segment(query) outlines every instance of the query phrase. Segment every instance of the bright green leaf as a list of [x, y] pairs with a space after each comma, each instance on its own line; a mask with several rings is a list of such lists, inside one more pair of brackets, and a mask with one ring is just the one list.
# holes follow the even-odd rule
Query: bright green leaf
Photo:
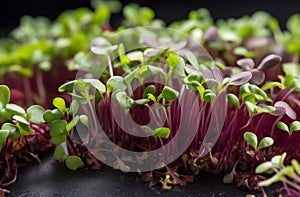
[[77, 170], [79, 168], [83, 167], [84, 165], [80, 157], [76, 156], [67, 156], [66, 160], [65, 161], [67, 167], [72, 170]]
[[168, 138], [170, 134], [170, 129], [166, 127], [160, 127], [162, 128], [158, 128], [154, 130], [153, 135], [153, 136], [157, 137]]
[[79, 116], [75, 116], [67, 125], [66, 127], [66, 131], [69, 132], [76, 126], [79, 120]]
[[162, 91], [162, 97], [166, 100], [170, 101], [174, 101], [179, 96], [179, 92], [167, 86], [165, 86]]
[[300, 166], [297, 160], [295, 159], [294, 158], [291, 162], [292, 165], [294, 169], [297, 173], [299, 176], [300, 174]]
[[264, 84], [261, 88], [262, 91], [263, 89], [263, 91], [277, 87], [281, 89], [285, 88], [284, 87], [283, 84], [282, 84], [278, 82], [268, 82]]
[[179, 56], [172, 54], [170, 54], [166, 60], [166, 61], [170, 68], [174, 69], [177, 65], [179, 62], [181, 58]]
[[10, 98], [10, 89], [5, 85], [0, 85], [0, 109], [4, 108], [9, 102]]
[[57, 97], [53, 99], [53, 105], [59, 110], [63, 113], [66, 111], [66, 104], [64, 99], [59, 97]]
[[16, 126], [20, 134], [26, 136], [32, 134], [33, 130], [32, 132], [32, 129], [31, 129], [29, 124], [25, 124], [21, 122], [17, 122], [16, 125]]
[[53, 154], [53, 158], [58, 161], [61, 162], [65, 161], [65, 160], [67, 157], [67, 155], [65, 151], [63, 146], [61, 145], [60, 145], [56, 147], [54, 152]]
[[148, 99], [153, 101], [155, 104], [157, 101], [154, 95], [150, 93], [147, 94]]
[[121, 44], [123, 43], [119, 44], [118, 51], [121, 64], [126, 64], [130, 63], [130, 59], [125, 55], [125, 49], [123, 44]]
[[149, 98], [148, 97], [149, 92], [150, 94], [154, 95], [155, 91], [155, 86], [154, 85], [150, 85], [146, 87], [143, 93], [143, 98], [145, 99]]

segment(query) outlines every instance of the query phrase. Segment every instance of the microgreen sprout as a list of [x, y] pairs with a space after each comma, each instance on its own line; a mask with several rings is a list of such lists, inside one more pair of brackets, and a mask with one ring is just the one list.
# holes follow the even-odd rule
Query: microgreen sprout
[[[140, 152], [156, 150], [168, 143], [172, 144], [172, 149], [179, 148], [172, 143], [182, 120], [190, 126], [199, 121], [196, 134], [191, 143], [182, 155], [171, 163], [160, 168], [144, 174], [148, 181], [153, 181], [153, 174], [157, 173], [163, 189], [171, 189], [170, 185], [184, 185], [192, 180], [191, 176], [196, 175], [204, 171], [216, 173], [226, 173], [223, 180], [226, 184], [236, 180], [238, 186], [245, 186], [250, 189], [260, 189], [275, 182], [282, 181], [284, 191], [290, 196], [299, 196], [299, 150], [300, 126], [299, 117], [300, 105], [299, 101], [300, 81], [299, 61], [300, 47], [299, 15], [291, 16], [287, 23], [287, 31], [281, 31], [277, 20], [267, 13], [259, 12], [237, 19], [219, 20], [214, 23], [208, 10], [202, 8], [191, 12], [188, 19], [175, 22], [168, 26], [178, 31], [175, 36], [168, 31], [135, 31], [126, 37], [119, 36], [127, 27], [150, 26], [162, 27], [166, 25], [156, 17], [152, 9], [132, 4], [126, 5], [123, 10], [124, 20], [115, 29], [110, 26], [109, 21], [111, 13], [117, 13], [122, 6], [117, 1], [92, 1], [94, 10], [83, 8], [64, 12], [54, 22], [42, 17], [33, 18], [28, 16], [23, 17], [19, 27], [14, 30], [8, 39], [0, 40], [0, 75], [6, 85], [0, 85], [0, 192], [8, 192], [5, 187], [16, 181], [18, 165], [33, 158], [39, 162], [38, 153], [54, 149], [53, 158], [65, 164], [71, 171], [88, 165], [94, 169], [100, 169], [102, 162], [94, 156], [83, 144], [96, 143], [99, 129], [96, 122], [100, 123], [105, 133], [113, 143], [122, 148]], [[205, 142], [206, 131], [210, 127], [209, 122], [214, 118], [213, 107], [221, 94], [230, 102], [218, 110], [226, 116], [220, 135], [214, 146]], [[211, 55], [213, 61], [204, 59], [190, 40], [181, 38], [178, 32], [184, 33], [203, 45]], [[124, 165], [124, 171], [133, 170], [125, 164], [128, 159], [131, 163], [144, 161], [144, 155], [137, 161], [132, 161], [124, 155], [116, 158], [115, 166]], [[75, 76], [72, 71], [82, 71], [92, 73], [92, 77], [73, 80]], [[133, 133], [126, 133], [121, 125], [131, 121], [132, 125], [139, 125], [130, 129]], [[77, 129], [87, 130], [91, 131], [80, 140], [76, 139]], [[91, 115], [81, 114], [82, 109], [92, 109], [94, 104], [97, 114]], [[119, 107], [121, 120], [114, 119], [112, 107]], [[201, 143], [207, 145], [208, 155], [202, 155]], [[258, 173], [270, 173], [275, 172], [274, 176], [268, 179]], [[193, 133], [187, 128], [184, 138], [188, 139]], [[177, 88], [175, 77], [183, 84], [184, 88]], [[140, 88], [134, 89], [133, 83], [141, 84]], [[104, 146], [103, 151], [115, 153]], [[191, 116], [198, 108], [198, 116]], [[185, 105], [188, 109], [180, 110], [181, 105]], [[141, 137], [133, 135], [137, 133], [146, 135]], [[140, 47], [131, 50], [138, 43]], [[147, 83], [148, 78], [155, 82]], [[179, 102], [186, 98], [185, 104]], [[99, 63], [107, 65], [108, 69]], [[185, 95], [185, 90], [191, 93]]]

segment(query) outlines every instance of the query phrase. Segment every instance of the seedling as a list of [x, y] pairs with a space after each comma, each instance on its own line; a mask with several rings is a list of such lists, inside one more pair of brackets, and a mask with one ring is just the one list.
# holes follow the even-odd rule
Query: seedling
[[[199, 104], [199, 125], [196, 136], [181, 157], [158, 171], [160, 182], [164, 189], [171, 189], [170, 185], [184, 185], [191, 180], [181, 173], [198, 174], [204, 171], [216, 173], [225, 173], [224, 182], [228, 183], [236, 180], [238, 185], [244, 185], [253, 190], [281, 180], [287, 193], [291, 196], [299, 196], [299, 156], [300, 144], [296, 142], [299, 137], [300, 124], [298, 118], [300, 108], [297, 94], [300, 90], [299, 65], [300, 44], [299, 15], [292, 16], [287, 23], [287, 31], [281, 31], [277, 20], [265, 12], [259, 12], [238, 19], [218, 20], [215, 24], [208, 10], [202, 8], [191, 12], [187, 20], [174, 22], [169, 27], [189, 36], [205, 46], [214, 61], [206, 60], [196, 50], [193, 42], [169, 31], [135, 31], [126, 38], [120, 36], [127, 27], [148, 26], [163, 27], [164, 23], [156, 18], [151, 9], [131, 4], [124, 7], [123, 11], [124, 19], [120, 25], [111, 27], [108, 22], [111, 14], [120, 11], [120, 3], [113, 1], [93, 1], [94, 10], [82, 8], [62, 13], [54, 22], [42, 17], [34, 18], [27, 16], [22, 19], [19, 27], [14, 30], [9, 38], [0, 41], [0, 74], [3, 78], [2, 83], [7, 83], [11, 89], [4, 85], [0, 85], [0, 188], [5, 187], [15, 181], [19, 164], [34, 158], [39, 161], [37, 155], [40, 151], [51, 150], [56, 146], [53, 157], [73, 171], [85, 165], [99, 170], [102, 164], [74, 136], [77, 124], [84, 125], [91, 131], [90, 138], [83, 139], [84, 143], [88, 143], [97, 133], [96, 121], [98, 121], [114, 144], [123, 148], [141, 152], [155, 150], [172, 141], [180, 125], [181, 115], [186, 122], [196, 122], [190, 115], [195, 109], [195, 99]], [[215, 101], [224, 93], [230, 103], [220, 110], [226, 117], [220, 136], [213, 147], [208, 143], [208, 156], [198, 151], [205, 138]], [[127, 133], [118, 126], [113, 118], [111, 108], [115, 104], [124, 111], [124, 117], [131, 117], [150, 136], [139, 138]], [[69, 80], [74, 75], [70, 72], [79, 70], [94, 74], [89, 79]], [[79, 114], [81, 107], [92, 109], [94, 105], [98, 114], [94, 117]], [[277, 175], [257, 184], [264, 177], [255, 174], [255, 167], [257, 173], [274, 171]], [[55, 76], [60, 76], [56, 80], [59, 85], [49, 82], [46, 89], [44, 81]], [[188, 109], [180, 110], [180, 101], [185, 97]], [[166, 84], [146, 82], [151, 77]], [[175, 76], [184, 88], [176, 88]], [[131, 83], [138, 82], [141, 87], [134, 90]], [[155, 123], [151, 128], [146, 126], [152, 117]], [[138, 43], [142, 46], [131, 51], [126, 51]], [[108, 64], [108, 68], [99, 65], [100, 61]], [[186, 133], [187, 139], [192, 133], [187, 128]], [[117, 162], [125, 164], [122, 158], [117, 158]], [[197, 99], [190, 97], [191, 93], [197, 95]], [[47, 98], [54, 98], [51, 102]]]
[[254, 148], [255, 152], [259, 151], [261, 149], [269, 147], [274, 143], [274, 140], [273, 139], [269, 137], [265, 137], [259, 141], [259, 144], [258, 141], [257, 137], [254, 133], [250, 132], [245, 132], [244, 134], [244, 138], [247, 142], [250, 145]]

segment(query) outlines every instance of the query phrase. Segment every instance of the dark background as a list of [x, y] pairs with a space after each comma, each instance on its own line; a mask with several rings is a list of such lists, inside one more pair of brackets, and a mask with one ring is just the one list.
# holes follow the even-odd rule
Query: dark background
[[[300, 4], [299, 0], [255, 0], [168, 0], [122, 0], [123, 5], [132, 2], [151, 7], [155, 12], [157, 17], [162, 19], [168, 23], [172, 22], [172, 21], [186, 18], [190, 10], [202, 7], [208, 8], [215, 19], [234, 17], [238, 17], [246, 14], [250, 14], [258, 10], [263, 10], [267, 11], [274, 16], [279, 19], [281, 25], [284, 29], [286, 21], [291, 14], [300, 13]], [[45, 16], [52, 19], [56, 18], [60, 12], [67, 9], [71, 9], [84, 6], [86, 7], [90, 7], [90, 0], [22, 0], [24, 1], [16, 0], [3, 0], [0, 5], [0, 36], [7, 36], [12, 29], [18, 25], [20, 17], [24, 15], [39, 16]]]

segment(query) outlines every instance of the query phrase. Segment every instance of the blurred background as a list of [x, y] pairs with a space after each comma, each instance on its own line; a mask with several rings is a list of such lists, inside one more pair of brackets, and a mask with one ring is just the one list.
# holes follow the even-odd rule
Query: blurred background
[[[278, 19], [282, 28], [285, 28], [285, 23], [289, 16], [295, 13], [300, 13], [300, 5], [299, 0], [279, 0], [274, 1], [268, 0], [251, 0], [247, 1], [237, 0], [174, 0], [170, 1], [164, 0], [121, 0], [122, 4], [125, 5], [129, 3], [136, 3], [143, 6], [148, 6], [154, 10], [157, 18], [163, 19], [167, 24], [173, 21], [186, 18], [189, 12], [190, 11], [197, 8], [204, 7], [209, 9], [214, 19], [237, 17], [247, 14], [251, 14], [255, 11], [262, 10], [266, 11]], [[0, 37], [7, 36], [10, 31], [19, 24], [20, 17], [24, 15], [39, 16], [45, 16], [53, 20], [63, 11], [68, 9], [72, 9], [80, 7], [90, 7], [90, 0], [29, 0], [25, 1], [15, 0], [6, 0], [1, 2], [0, 7]], [[119, 20], [123, 17], [120, 15], [113, 17], [113, 20]]]

